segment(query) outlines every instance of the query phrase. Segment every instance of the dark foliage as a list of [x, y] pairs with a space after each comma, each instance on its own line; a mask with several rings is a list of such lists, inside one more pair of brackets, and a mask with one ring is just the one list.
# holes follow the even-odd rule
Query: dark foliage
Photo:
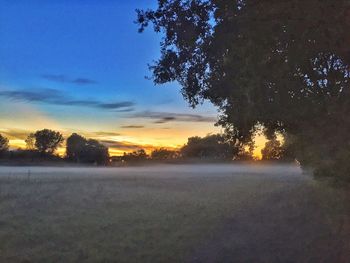
[[185, 98], [194, 106], [204, 99], [208, 99], [220, 108], [222, 115], [218, 123], [226, 128], [233, 138], [248, 142], [251, 138], [258, 124], [264, 126], [269, 135], [277, 131], [290, 134], [297, 149], [296, 154], [300, 163], [315, 167], [315, 173], [350, 180], [350, 119], [348, 115], [350, 111], [350, 75], [349, 71], [350, 57], [350, 36], [348, 32], [350, 24], [350, 3], [346, 0], [295, 0], [285, 1], [275, 0], [269, 1], [249, 0], [159, 0], [157, 10], [138, 11], [138, 21], [141, 32], [152, 22], [155, 32], [164, 32], [164, 37], [161, 43], [161, 58], [151, 66], [154, 82], [158, 84], [177, 80], [183, 87], [182, 92]]
[[218, 160], [230, 160], [237, 159], [238, 155], [243, 152], [243, 148], [232, 145], [229, 141], [227, 141], [223, 135], [217, 134], [212, 135], [208, 135], [202, 138], [197, 136], [188, 138], [187, 144], [182, 147], [180, 152], [183, 158], [207, 159]]
[[127, 162], [143, 162], [147, 160], [149, 156], [147, 154], [144, 149], [139, 149], [141, 150], [134, 151], [130, 153], [124, 153], [124, 154], [121, 159], [122, 161]]
[[3, 155], [7, 150], [8, 152], [9, 146], [9, 140], [5, 137], [0, 134], [0, 156]]
[[265, 147], [261, 150], [262, 158], [262, 160], [281, 160], [283, 157], [283, 148], [280, 141], [275, 137], [265, 143]]
[[35, 135], [32, 133], [30, 133], [25, 140], [27, 150], [35, 150]]
[[87, 141], [84, 137], [75, 133], [73, 133], [67, 138], [66, 145], [66, 155], [67, 159], [68, 159], [75, 162], [80, 162], [81, 156], [84, 149], [85, 144], [86, 146]]
[[3, 161], [6, 163], [13, 165], [31, 165], [36, 164], [34, 165], [41, 164], [39, 165], [62, 163], [64, 161], [60, 156], [51, 154], [43, 154], [36, 150], [28, 150], [19, 149], [15, 150], [12, 150], [7, 152], [4, 157], [5, 157]]
[[170, 160], [175, 159], [179, 157], [179, 152], [171, 150], [169, 150], [165, 148], [158, 148], [160, 149], [155, 149], [153, 152], [152, 150], [151, 157], [154, 160], [162, 161], [160, 160]]
[[35, 142], [34, 144], [36, 149], [42, 154], [53, 154], [58, 147], [63, 143], [64, 139], [61, 133], [59, 132], [47, 129], [43, 129], [35, 132], [34, 135], [30, 135], [27, 139], [27, 141], [32, 140], [32, 138], [35, 138]]
[[88, 163], [100, 165], [106, 165], [109, 161], [109, 155], [108, 148], [102, 144], [97, 141], [98, 140], [87, 139], [80, 135], [74, 133], [69, 137], [67, 138], [66, 153], [66, 157], [71, 161], [79, 163]]

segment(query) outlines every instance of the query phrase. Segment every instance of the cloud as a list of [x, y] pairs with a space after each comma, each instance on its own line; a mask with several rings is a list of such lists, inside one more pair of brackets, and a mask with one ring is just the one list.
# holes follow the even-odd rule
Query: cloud
[[102, 131], [97, 131], [99, 132], [94, 132], [95, 135], [100, 136], [119, 136], [122, 134], [115, 132], [110, 132], [106, 131], [108, 132]]
[[25, 90], [10, 90], [0, 91], [0, 96], [8, 99], [16, 101], [35, 102], [55, 105], [74, 106], [89, 107], [101, 109], [112, 110], [120, 112], [128, 112], [133, 111], [134, 102], [129, 101], [111, 102], [107, 102], [95, 100], [85, 99], [87, 100], [79, 100], [72, 98], [66, 94], [54, 89], [38, 89], [29, 91]]
[[19, 129], [0, 129], [0, 134], [1, 134], [5, 136], [9, 139], [18, 139], [22, 140], [26, 139], [30, 132], [25, 130]]
[[174, 117], [165, 117], [161, 119], [154, 122], [154, 123], [159, 124], [166, 123], [171, 121], [175, 121], [177, 119]]
[[109, 148], [124, 151], [133, 151], [141, 149], [145, 149], [146, 151], [153, 150], [155, 147], [151, 145], [144, 145], [136, 144], [125, 141], [104, 140], [103, 140], [100, 142], [102, 143]]
[[140, 125], [128, 125], [124, 126], [121, 126], [121, 128], [127, 128], [134, 129], [143, 128], [146, 126]]
[[132, 107], [130, 107], [128, 108], [117, 110], [114, 111], [116, 112], [131, 112], [136, 110]]
[[88, 85], [95, 84], [98, 82], [96, 81], [91, 79], [79, 77], [80, 78], [71, 78], [61, 74], [45, 74], [41, 75], [41, 77], [47, 80], [60, 83], [70, 83], [80, 85]]
[[217, 120], [215, 117], [209, 116], [205, 116], [194, 114], [179, 113], [163, 112], [157, 112], [145, 111], [143, 112], [136, 113], [131, 116], [131, 117], [138, 118], [142, 118], [155, 119], [154, 123], [160, 124], [162, 123], [175, 122], [173, 121], [182, 122], [214, 122]]
[[130, 107], [134, 105], [134, 103], [129, 101], [124, 101], [124, 102], [108, 103], [101, 103], [100, 106], [101, 108], [110, 109], [117, 109], [121, 108]]

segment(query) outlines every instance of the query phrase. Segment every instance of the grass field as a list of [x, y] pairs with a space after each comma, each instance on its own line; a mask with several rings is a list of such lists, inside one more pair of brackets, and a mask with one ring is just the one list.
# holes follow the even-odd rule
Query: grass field
[[298, 167], [290, 165], [257, 165], [251, 166], [235, 165], [165, 165], [150, 167], [116, 168], [0, 167], [0, 262], [333, 262], [350, 262], [350, 218], [348, 190], [331, 188], [301, 173]]

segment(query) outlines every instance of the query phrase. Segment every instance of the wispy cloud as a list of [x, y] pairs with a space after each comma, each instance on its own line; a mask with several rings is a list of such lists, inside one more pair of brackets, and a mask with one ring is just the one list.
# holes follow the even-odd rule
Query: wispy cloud
[[52, 89], [38, 89], [34, 90], [8, 90], [0, 91], [0, 96], [11, 100], [18, 101], [33, 102], [49, 104], [67, 106], [72, 106], [89, 107], [101, 109], [112, 110], [122, 112], [128, 112], [133, 111], [134, 102], [130, 101], [106, 102], [97, 100], [87, 99], [81, 100], [73, 98], [62, 92], [58, 90]]
[[60, 83], [70, 83], [80, 85], [87, 85], [96, 84], [97, 82], [97, 81], [92, 79], [81, 77], [76, 78], [72, 78], [62, 74], [45, 74], [41, 75], [41, 77], [47, 80]]
[[149, 150], [153, 150], [154, 148], [154, 146], [150, 145], [145, 145], [135, 144], [130, 142], [124, 141], [105, 140], [102, 140], [101, 143], [102, 143], [109, 148], [123, 151], [132, 151], [142, 149]]
[[146, 111], [142, 112], [139, 112], [132, 115], [131, 117], [136, 118], [142, 118], [155, 119], [154, 123], [160, 124], [165, 123], [178, 121], [176, 122], [215, 122], [217, 119], [214, 117], [210, 116], [206, 116], [194, 114], [179, 113], [165, 112], [159, 112]]
[[120, 136], [121, 134], [116, 132], [112, 132], [106, 131], [108, 132], [104, 131], [97, 131], [99, 132], [94, 132], [95, 135], [100, 136]]
[[22, 140], [26, 139], [30, 132], [26, 130], [20, 129], [0, 129], [0, 134], [4, 135], [5, 136], [10, 139], [18, 139]]
[[143, 128], [146, 126], [140, 125], [124, 125], [126, 126], [121, 126], [121, 128], [130, 129], [136, 129]]

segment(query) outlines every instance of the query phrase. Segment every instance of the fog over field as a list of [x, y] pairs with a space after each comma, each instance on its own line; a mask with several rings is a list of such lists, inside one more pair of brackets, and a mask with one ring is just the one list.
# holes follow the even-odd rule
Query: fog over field
[[345, 191], [331, 188], [303, 173], [297, 165], [277, 165], [210, 164], [204, 165], [161, 165], [137, 167], [108, 168], [48, 167], [0, 167], [0, 262], [227, 262], [346, 262], [349, 257], [349, 201]]
[[[153, 165], [130, 167], [73, 167], [53, 167], [19, 166], [6, 166], [0, 167], [0, 176], [4, 177], [11, 175], [11, 176], [26, 177], [29, 173], [32, 178], [37, 177], [41, 177], [68, 176], [72, 177], [111, 176], [140, 176], [155, 177], [159, 176], [163, 177], [182, 176], [188, 177], [189, 176], [209, 177], [214, 176], [237, 176], [250, 174], [251, 175], [264, 175], [264, 177], [278, 176], [283, 180], [290, 176], [299, 178], [302, 174], [302, 171], [298, 165], [288, 164], [275, 164], [271, 165], [267, 164], [252, 164], [248, 165], [244, 164], [226, 164], [176, 165], [160, 165]], [[304, 180], [308, 177], [304, 175]]]

